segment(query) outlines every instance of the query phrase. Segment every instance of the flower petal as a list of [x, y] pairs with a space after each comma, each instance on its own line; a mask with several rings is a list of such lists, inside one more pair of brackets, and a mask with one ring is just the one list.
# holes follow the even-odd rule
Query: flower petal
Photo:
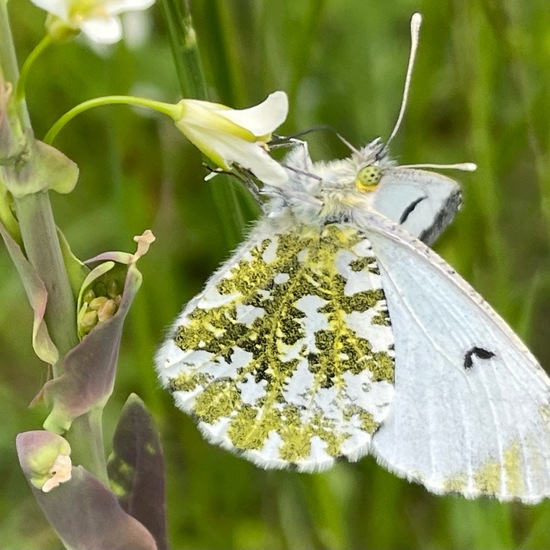
[[111, 17], [101, 18], [98, 17], [87, 19], [81, 23], [80, 28], [92, 41], [102, 44], [111, 44], [119, 41], [122, 37], [122, 27], [119, 18], [115, 16]]
[[228, 163], [218, 152], [212, 142], [210, 136], [206, 135], [204, 129], [189, 125], [177, 125], [177, 126], [192, 144], [213, 162], [225, 170], [229, 170], [231, 162]]
[[252, 171], [255, 176], [266, 184], [279, 185], [288, 180], [288, 175], [284, 168], [268, 155], [265, 145], [271, 134], [285, 120], [288, 110], [288, 100], [285, 92], [275, 92], [259, 105], [245, 110], [233, 110], [223, 105], [197, 100], [184, 99], [179, 104], [173, 116], [176, 125], [192, 143], [214, 162], [226, 170], [234, 163]]
[[277, 186], [287, 181], [288, 175], [286, 171], [278, 162], [271, 158], [265, 149], [258, 143], [237, 139], [232, 136], [222, 133], [209, 135], [208, 145], [219, 155], [225, 160], [225, 164], [231, 165], [235, 163], [249, 170], [261, 181], [266, 184]]
[[153, 537], [141, 523], [122, 509], [115, 494], [101, 482], [81, 466], [72, 467], [71, 479], [55, 490], [49, 493], [45, 493], [31, 486], [32, 491], [39, 505], [66, 548], [85, 550], [112, 549], [152, 550], [166, 547], [157, 546]]
[[273, 131], [285, 121], [288, 113], [288, 98], [285, 92], [278, 91], [271, 94], [261, 103], [251, 108], [240, 110], [222, 110], [217, 113], [251, 132], [256, 136], [262, 136], [271, 135]]
[[288, 180], [288, 175], [286, 171], [278, 162], [271, 158], [267, 152], [261, 147], [256, 144], [245, 142], [241, 150], [244, 155], [239, 159], [235, 153], [234, 157], [236, 162], [245, 168], [247, 168], [262, 182], [269, 185], [278, 186], [284, 183]]
[[216, 132], [226, 134], [252, 142], [256, 142], [256, 135], [245, 127], [228, 119], [223, 113], [232, 110], [222, 105], [212, 103], [200, 100], [184, 99], [178, 104], [183, 107], [183, 116], [178, 120], [176, 120], [176, 126], [185, 134], [187, 128], [192, 127], [196, 129], [197, 133], [202, 132], [203, 136], [202, 139], [209, 139], [210, 132]]
[[[87, 35], [91, 40], [100, 44], [111, 44], [119, 41], [122, 37], [122, 27], [118, 15], [124, 12], [138, 10], [145, 10], [154, 4], [156, 0], [30, 0], [37, 6], [56, 16], [63, 22], [62, 30], [68, 29], [75, 30], [79, 29]], [[47, 25], [50, 34], [55, 38], [57, 34]]]
[[43, 485], [41, 489], [45, 493], [49, 492], [60, 485], [71, 479], [72, 462], [70, 456], [59, 454], [56, 458], [49, 472], [51, 476]]
[[128, 11], [143, 10], [147, 9], [152, 6], [155, 2], [155, 0], [107, 0], [105, 3], [105, 11], [111, 15], [121, 14], [120, 13]]
[[65, 20], [69, 19], [68, 18], [68, 5], [67, 0], [30, 0], [33, 4], [42, 9]]

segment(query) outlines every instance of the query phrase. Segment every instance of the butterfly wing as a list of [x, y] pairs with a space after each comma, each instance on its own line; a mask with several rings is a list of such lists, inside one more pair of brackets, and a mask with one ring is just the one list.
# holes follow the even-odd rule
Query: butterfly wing
[[367, 214], [364, 220], [366, 230], [378, 260], [395, 337], [395, 393], [390, 413], [373, 438], [373, 454], [390, 470], [401, 476], [421, 483], [435, 493], [456, 492], [468, 497], [491, 495], [503, 500], [518, 499], [532, 504], [550, 494], [550, 385], [548, 377], [528, 350], [490, 306], [434, 252], [391, 222], [376, 214]]
[[372, 435], [386, 415], [393, 392], [393, 334], [390, 327], [380, 277], [371, 246], [360, 232], [350, 226], [331, 225], [324, 228], [300, 226], [290, 217], [285, 224], [278, 218], [265, 218], [253, 229], [248, 240], [210, 280], [203, 291], [185, 307], [157, 357], [157, 369], [164, 384], [170, 388], [179, 407], [197, 417], [200, 429], [209, 440], [239, 453], [265, 468], [280, 468], [292, 465], [305, 472], [328, 468], [339, 455], [355, 460], [369, 452]]
[[400, 224], [410, 233], [429, 245], [433, 243], [445, 228], [454, 218], [461, 204], [461, 194], [460, 187], [454, 180], [436, 173], [417, 169], [397, 167], [385, 168], [373, 201], [374, 209], [395, 222]]

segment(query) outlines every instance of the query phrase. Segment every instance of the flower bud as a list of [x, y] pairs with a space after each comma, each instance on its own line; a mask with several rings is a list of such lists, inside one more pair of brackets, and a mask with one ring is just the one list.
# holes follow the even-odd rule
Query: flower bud
[[46, 492], [71, 479], [72, 466], [70, 457], [71, 451], [70, 445], [62, 436], [46, 431], [39, 430], [21, 433], [17, 436], [16, 445], [21, 467], [28, 481], [36, 488]]

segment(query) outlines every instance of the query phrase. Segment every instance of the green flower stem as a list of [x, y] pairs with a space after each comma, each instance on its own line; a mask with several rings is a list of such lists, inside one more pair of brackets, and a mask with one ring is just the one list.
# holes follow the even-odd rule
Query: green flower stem
[[9, 23], [7, 8], [7, 0], [0, 0], [0, 71], [4, 81], [9, 82], [14, 82], [17, 78], [18, 71], [13, 44], [13, 40]]
[[181, 89], [184, 93], [184, 97], [190, 97], [202, 100], [207, 100], [207, 89], [203, 71], [195, 32], [188, 3], [180, 0], [161, 0], [160, 4], [167, 22], [174, 61]]
[[[9, 23], [7, 7], [7, 0], [0, 0], [0, 84], [4, 87], [11, 87], [18, 79], [18, 68], [11, 30]], [[12, 137], [17, 138], [21, 148], [20, 153], [26, 150], [28, 136], [25, 135], [25, 129], [30, 129], [30, 121], [25, 102], [20, 102], [14, 118], [12, 111], [8, 108], [13, 132], [18, 134]]]
[[39, 43], [29, 55], [23, 64], [16, 87], [14, 96], [16, 101], [24, 101], [26, 84], [30, 69], [35, 61], [47, 48], [52, 42], [51, 36], [48, 33]]
[[[175, 65], [183, 97], [208, 100], [207, 87], [202, 66], [196, 32], [194, 28], [189, 3], [181, 0], [159, 0], [167, 22]], [[210, 186], [217, 219], [222, 226], [222, 234], [228, 248], [233, 249], [241, 240], [246, 218], [234, 183], [226, 176], [219, 176], [215, 185]]]
[[109, 482], [106, 464], [102, 425], [103, 407], [98, 407], [77, 418], [73, 423], [70, 430], [66, 436], [72, 448], [72, 458], [74, 463], [83, 465], [101, 481], [109, 487]]
[[[49, 332], [62, 357], [78, 343], [76, 331], [76, 306], [65, 267], [52, 211], [49, 195], [45, 191], [14, 200], [14, 208], [16, 212], [27, 258], [33, 265], [46, 286], [48, 294], [48, 300], [45, 317]], [[97, 411], [84, 416], [74, 423], [69, 435], [74, 454], [79, 457], [83, 466], [101, 479], [106, 479], [106, 469], [100, 418]], [[18, 70], [7, 10], [7, 0], [0, 0], [0, 88], [6, 88], [19, 81]], [[24, 162], [25, 152], [31, 149], [32, 131], [25, 101], [14, 102], [13, 97], [10, 101], [12, 107], [15, 102], [16, 108], [8, 108], [5, 114], [9, 119], [9, 124], [3, 127], [9, 128], [14, 135], [5, 137], [7, 142], [18, 144], [19, 149], [12, 161]], [[3, 177], [9, 177], [10, 166], [5, 166]]]
[[96, 98], [86, 101], [78, 105], [60, 117], [47, 133], [44, 139], [44, 143], [51, 144], [61, 129], [69, 122], [78, 115], [84, 112], [94, 108], [107, 105], [122, 104], [144, 107], [160, 112], [167, 115], [176, 120], [182, 109], [177, 105], [160, 102], [144, 98], [129, 96], [103, 96], [105, 97]]
[[[63, 260], [48, 193], [43, 192], [29, 195], [16, 201], [16, 208], [27, 257], [38, 271], [48, 290], [48, 302], [45, 314], [45, 319], [51, 338], [58, 348], [61, 358], [79, 342], [76, 332], [76, 304], [71, 290], [68, 276]], [[76, 419], [66, 436], [71, 445], [74, 462], [82, 465], [102, 481], [107, 482], [106, 464], [101, 421], [102, 409], [95, 409]], [[54, 376], [62, 375], [58, 365], [53, 365]]]

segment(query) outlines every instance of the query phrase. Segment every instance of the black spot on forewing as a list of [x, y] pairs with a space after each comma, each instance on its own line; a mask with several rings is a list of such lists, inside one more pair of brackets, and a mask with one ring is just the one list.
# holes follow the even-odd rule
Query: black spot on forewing
[[407, 206], [407, 207], [403, 212], [399, 220], [399, 224], [403, 224], [414, 210], [418, 204], [427, 198], [428, 197], [424, 196], [417, 199]]
[[475, 346], [466, 353], [464, 357], [464, 368], [469, 369], [473, 367], [473, 355], [479, 359], [488, 360], [495, 356], [494, 352]]

